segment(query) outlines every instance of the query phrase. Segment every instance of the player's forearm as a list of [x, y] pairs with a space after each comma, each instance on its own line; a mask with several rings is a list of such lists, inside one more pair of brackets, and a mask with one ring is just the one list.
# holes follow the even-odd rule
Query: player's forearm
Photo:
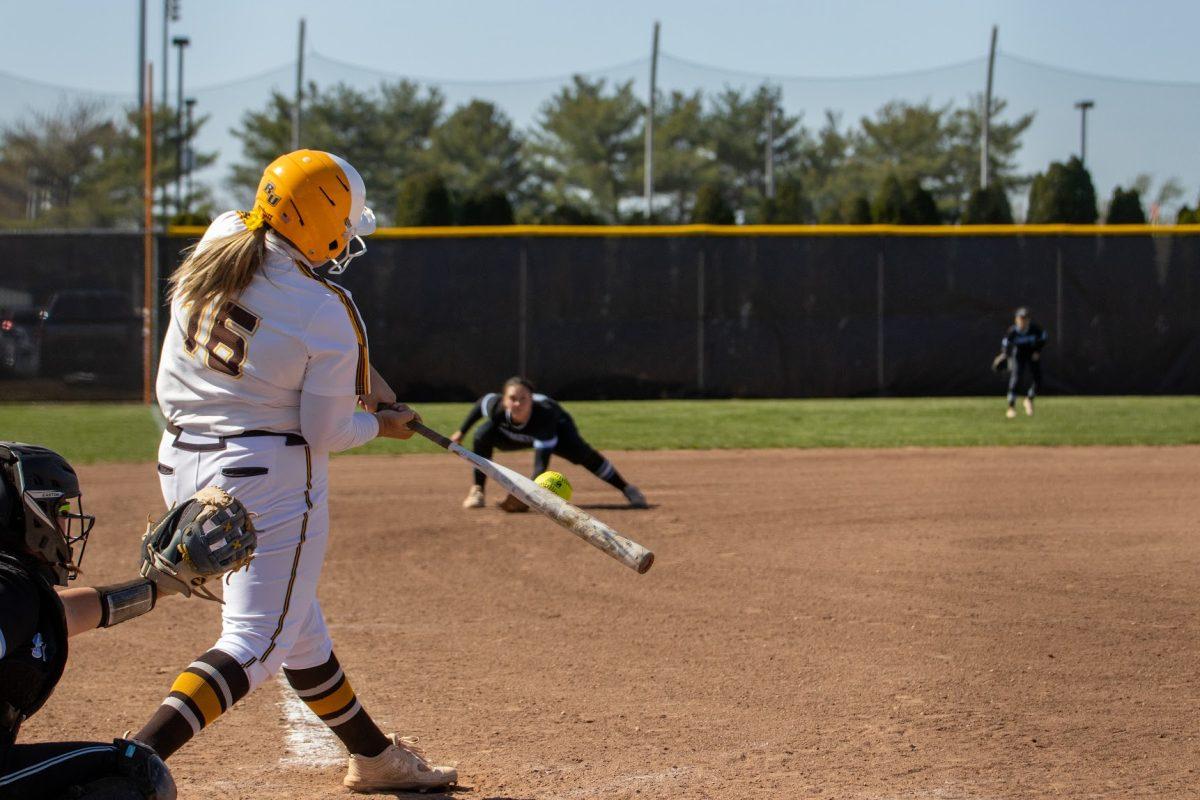
[[101, 616], [101, 605], [99, 592], [94, 588], [87, 587], [58, 590], [58, 595], [63, 607], [67, 625], [68, 636], [73, 637], [79, 634], [99, 627]]
[[465, 435], [470, 429], [477, 422], [482, 418], [483, 414], [481, 405], [481, 401], [477, 401], [472, 407], [470, 411], [458, 428], [458, 431]]
[[536, 477], [547, 471], [552, 453], [552, 449], [535, 447], [533, 477]]
[[62, 603], [69, 637], [100, 627], [111, 627], [149, 612], [156, 605], [157, 593], [155, 585], [147, 579], [140, 578], [123, 583], [98, 587], [86, 587], [56, 590]]
[[356, 398], [352, 396], [340, 397], [330, 397], [302, 391], [300, 405], [301, 433], [312, 448], [319, 452], [338, 452], [359, 446], [375, 438], [379, 432], [379, 425], [374, 415], [368, 412], [356, 411]]

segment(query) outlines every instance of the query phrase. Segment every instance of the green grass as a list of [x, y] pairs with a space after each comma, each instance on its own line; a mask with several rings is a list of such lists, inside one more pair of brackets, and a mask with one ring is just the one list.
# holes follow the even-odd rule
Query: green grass
[[[1002, 399], [988, 398], [574, 402], [567, 404], [586, 439], [600, 449], [658, 449], [959, 446], [1002, 445], [1165, 445], [1200, 444], [1200, 397], [1053, 397], [1040, 401], [1035, 418], [1004, 419]], [[46, 444], [79, 463], [149, 461], [155, 458], [159, 431], [148, 408], [131, 404], [20, 404], [0, 404], [0, 438]], [[418, 406], [428, 425], [447, 434], [454, 430], [467, 410], [466, 404], [422, 404]], [[421, 439], [409, 442], [378, 441], [353, 452], [373, 454], [434, 452], [436, 448]]]

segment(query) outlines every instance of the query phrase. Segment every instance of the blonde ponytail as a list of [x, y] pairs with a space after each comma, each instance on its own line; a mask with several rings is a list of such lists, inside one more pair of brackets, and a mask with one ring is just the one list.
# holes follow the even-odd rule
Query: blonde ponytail
[[266, 226], [260, 225], [203, 244], [203, 247], [193, 246], [185, 261], [171, 276], [169, 295], [171, 300], [201, 308], [211, 304], [222, 305], [225, 301], [235, 300], [250, 283], [266, 258], [265, 244]]

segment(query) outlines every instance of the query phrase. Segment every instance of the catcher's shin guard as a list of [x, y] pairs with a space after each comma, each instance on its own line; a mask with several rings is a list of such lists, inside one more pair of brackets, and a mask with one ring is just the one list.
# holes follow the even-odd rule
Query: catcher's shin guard
[[170, 692], [150, 720], [133, 738], [149, 746], [163, 758], [168, 758], [196, 734], [246, 695], [249, 690], [249, 679], [245, 671], [232, 657], [221, 651], [213, 649], [203, 654], [175, 679]]

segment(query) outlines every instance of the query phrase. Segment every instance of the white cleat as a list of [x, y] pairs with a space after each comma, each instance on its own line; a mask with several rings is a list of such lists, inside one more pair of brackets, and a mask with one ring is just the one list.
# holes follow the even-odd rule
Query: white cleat
[[426, 760], [423, 753], [416, 745], [416, 739], [392, 734], [388, 736], [392, 743], [386, 750], [374, 757], [350, 755], [348, 770], [343, 784], [354, 792], [408, 791], [434, 789], [444, 787], [457, 781], [457, 770], [452, 767], [432, 765]]
[[485, 507], [485, 501], [484, 492], [482, 488], [478, 486], [472, 486], [467, 496], [462, 503], [462, 507], [466, 509], [479, 508]]
[[1011, 419], [1016, 418], [1017, 414], [1015, 408], [1010, 406], [1006, 412], [1006, 418]]
[[643, 493], [635, 486], [631, 484], [627, 484], [624, 489], [623, 493], [632, 508], [644, 509], [649, 507], [646, 499]]
[[1026, 415], [1032, 417], [1034, 413], [1034, 407], [1032, 399], [1026, 397], [1023, 402], [1024, 408]]

